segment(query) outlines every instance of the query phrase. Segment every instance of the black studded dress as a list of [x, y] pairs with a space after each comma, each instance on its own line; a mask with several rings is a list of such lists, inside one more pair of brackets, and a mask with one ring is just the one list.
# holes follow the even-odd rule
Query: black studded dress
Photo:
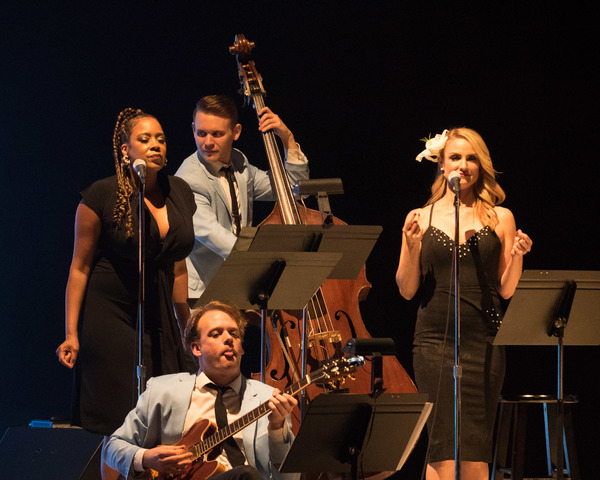
[[[493, 433], [497, 403], [503, 383], [505, 368], [505, 353], [503, 347], [493, 346], [492, 342], [500, 324], [502, 315], [499, 295], [496, 289], [498, 266], [502, 248], [499, 237], [488, 225], [478, 231], [459, 247], [460, 277], [460, 311], [461, 323], [460, 364], [462, 368], [461, 391], [462, 399], [461, 460], [491, 462]], [[431, 225], [432, 206], [430, 213], [429, 227], [422, 238], [420, 303], [414, 337], [413, 360], [416, 382], [420, 393], [427, 393], [435, 406], [428, 420], [430, 447], [429, 463], [454, 459], [454, 307], [454, 295], [449, 293], [453, 290], [454, 274], [452, 269], [454, 241], [444, 232]], [[447, 323], [448, 329], [446, 342], [444, 342]]]

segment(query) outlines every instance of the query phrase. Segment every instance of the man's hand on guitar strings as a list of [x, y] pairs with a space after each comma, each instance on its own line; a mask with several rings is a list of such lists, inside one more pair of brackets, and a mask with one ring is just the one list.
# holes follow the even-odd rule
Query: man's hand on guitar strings
[[184, 445], [178, 446], [172, 445], [170, 446], [158, 446], [148, 450], [144, 453], [143, 460], [143, 466], [147, 469], [152, 469], [160, 473], [175, 474], [179, 474], [185, 471], [188, 467], [192, 465], [192, 454]]
[[280, 392], [280, 390], [275, 389], [272, 397], [268, 404], [271, 411], [268, 418], [269, 420], [269, 424], [268, 428], [271, 430], [276, 430], [282, 428], [284, 424], [286, 416], [291, 413], [298, 403], [294, 396]]

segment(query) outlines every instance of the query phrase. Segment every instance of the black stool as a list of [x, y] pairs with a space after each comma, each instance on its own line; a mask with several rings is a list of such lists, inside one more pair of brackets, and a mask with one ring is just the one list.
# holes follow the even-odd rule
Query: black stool
[[[544, 395], [520, 395], [514, 399], [500, 398], [500, 405], [495, 445], [491, 480], [500, 480], [505, 478], [504, 474], [508, 472], [510, 480], [522, 480], [523, 476], [527, 415], [529, 405], [542, 405], [544, 415], [546, 458], [548, 478], [556, 478], [554, 470], [557, 455], [556, 440], [556, 396]], [[572, 480], [580, 480], [579, 469], [574, 440], [571, 410], [571, 405], [579, 402], [575, 396], [568, 395], [563, 398], [564, 414], [563, 435], [565, 475]], [[506, 463], [510, 445], [510, 464]]]

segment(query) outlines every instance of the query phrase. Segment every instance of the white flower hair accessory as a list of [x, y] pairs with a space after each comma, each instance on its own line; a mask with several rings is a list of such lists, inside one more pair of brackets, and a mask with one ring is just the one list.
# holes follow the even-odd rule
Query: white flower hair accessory
[[421, 140], [426, 142], [425, 148], [416, 158], [417, 161], [421, 162], [423, 158], [433, 162], [437, 162], [440, 152], [444, 147], [448, 139], [448, 130], [446, 129], [440, 134], [436, 134], [434, 138], [425, 138]]

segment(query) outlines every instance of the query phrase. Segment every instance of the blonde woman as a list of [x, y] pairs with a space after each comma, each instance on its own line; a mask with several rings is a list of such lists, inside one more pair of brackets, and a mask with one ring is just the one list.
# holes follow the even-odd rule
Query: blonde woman
[[438, 175], [431, 189], [431, 198], [425, 206], [411, 211], [404, 222], [402, 245], [396, 280], [401, 296], [411, 300], [418, 292], [419, 308], [415, 330], [413, 357], [416, 384], [421, 393], [428, 393], [435, 406], [428, 422], [429, 448], [426, 480], [454, 479], [454, 323], [453, 272], [455, 221], [454, 193], [448, 180], [449, 174], [460, 175], [459, 239], [461, 339], [460, 349], [462, 414], [461, 445], [461, 471], [463, 480], [487, 479], [492, 458], [492, 440], [497, 400], [501, 390], [505, 371], [505, 356], [503, 348], [491, 345], [502, 318], [500, 298], [508, 299], [513, 295], [522, 271], [523, 256], [531, 250], [532, 242], [528, 235], [516, 229], [514, 217], [510, 210], [499, 206], [506, 196], [498, 184], [487, 146], [476, 131], [466, 128], [456, 128], [438, 135], [428, 141], [425, 149], [417, 158], [420, 162], [423, 157], [438, 164]]

